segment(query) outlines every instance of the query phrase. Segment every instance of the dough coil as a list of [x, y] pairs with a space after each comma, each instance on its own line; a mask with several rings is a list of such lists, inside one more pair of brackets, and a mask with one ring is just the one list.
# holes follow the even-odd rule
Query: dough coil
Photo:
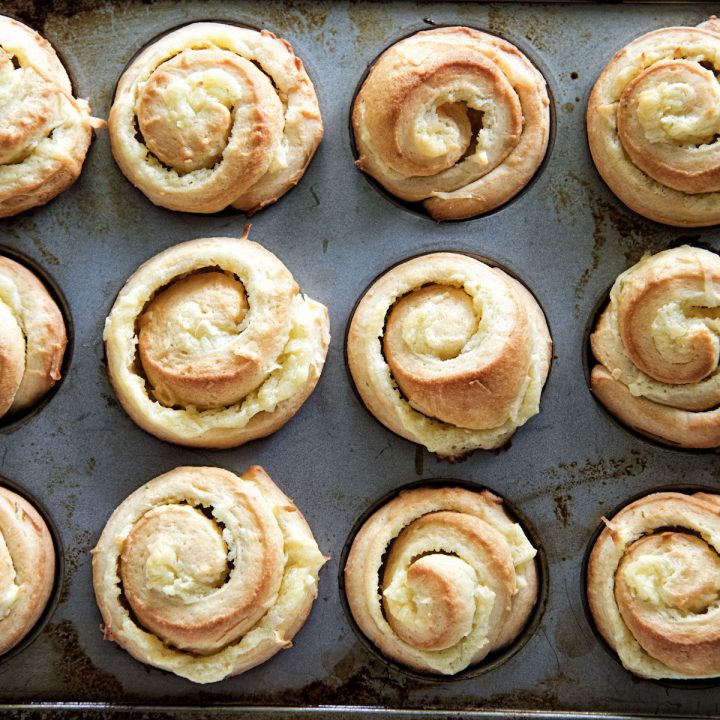
[[127, 497], [110, 518], [93, 553], [93, 580], [97, 602], [103, 617], [105, 637], [117, 643], [138, 660], [199, 683], [215, 682], [245, 671], [269, 659], [280, 650], [288, 647], [308, 616], [317, 592], [319, 570], [326, 560], [320, 552], [311, 531], [301, 513], [259, 466], [250, 467], [240, 478], [229, 471], [208, 467], [179, 467], [152, 480]]

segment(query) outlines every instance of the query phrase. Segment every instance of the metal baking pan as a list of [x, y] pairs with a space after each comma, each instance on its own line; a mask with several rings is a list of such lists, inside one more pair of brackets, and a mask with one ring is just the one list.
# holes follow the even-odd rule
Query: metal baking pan
[[[584, 613], [580, 578], [583, 554], [600, 517], [631, 496], [667, 484], [698, 484], [720, 489], [720, 464], [715, 454], [678, 452], [643, 441], [616, 424], [590, 396], [583, 371], [585, 321], [618, 273], [647, 251], [659, 251], [683, 235], [682, 231], [646, 221], [625, 208], [602, 183], [591, 162], [585, 141], [584, 110], [594, 79], [616, 51], [639, 34], [668, 25], [698, 23], [718, 8], [715, 3], [600, 4], [259, 2], [96, 2], [5, 0], [2, 10], [35, 26], [61, 52], [81, 96], [90, 98], [95, 114], [106, 118], [117, 78], [138, 48], [169, 28], [197, 19], [229, 20], [267, 28], [290, 41], [316, 84], [326, 128], [325, 139], [301, 183], [282, 200], [253, 217], [252, 237], [277, 254], [292, 271], [302, 288], [331, 309], [333, 343], [318, 389], [292, 421], [273, 436], [231, 451], [189, 450], [162, 443], [136, 427], [117, 405], [107, 379], [101, 339], [105, 316], [124, 281], [144, 260], [174, 243], [202, 236], [240, 235], [247, 220], [241, 213], [197, 217], [156, 208], [128, 183], [112, 161], [106, 131], [98, 132], [79, 182], [48, 205], [0, 222], [0, 241], [42, 265], [65, 294], [75, 323], [75, 346], [67, 377], [45, 408], [13, 432], [0, 435], [0, 474], [35, 496], [54, 519], [64, 551], [64, 577], [59, 604], [35, 642], [0, 665], [0, 714], [16, 717], [349, 717], [514, 717], [532, 711], [534, 717], [720, 716], [718, 688], [676, 687], [634, 679], [599, 644]], [[89, 554], [112, 510], [137, 486], [179, 464], [211, 464], [241, 471], [254, 462], [263, 465], [306, 515], [322, 550], [333, 557], [321, 573], [320, 595], [293, 648], [246, 674], [202, 687], [140, 664], [102, 636], [92, 590]], [[553, 333], [555, 359], [540, 411], [501, 452], [479, 452], [452, 466], [390, 433], [373, 420], [354, 395], [344, 367], [342, 342], [348, 317], [361, 291], [385, 268], [408, 256], [449, 247], [490, 257], [524, 279], [544, 307]], [[454, 478], [494, 489], [519, 510], [540, 536], [549, 571], [547, 604], [536, 631], [521, 650], [488, 673], [455, 681], [432, 682], [413, 678], [377, 658], [356, 637], [344, 613], [339, 591], [339, 559], [354, 522], [379, 498], [405, 484], [429, 478]], [[354, 168], [348, 125], [351, 98], [366, 67], [391, 41], [434, 24], [469, 24], [503, 36], [523, 49], [545, 74], [554, 99], [554, 142], [548, 159], [532, 186], [514, 201], [487, 217], [441, 225], [390, 202]], [[717, 229], [692, 230], [690, 236], [720, 249]]]

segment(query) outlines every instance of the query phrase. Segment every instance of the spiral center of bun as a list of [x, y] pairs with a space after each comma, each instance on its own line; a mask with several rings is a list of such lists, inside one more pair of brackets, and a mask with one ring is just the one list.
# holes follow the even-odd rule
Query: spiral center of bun
[[242, 282], [218, 270], [188, 276], [175, 282], [161, 292], [148, 304], [139, 320], [139, 352], [143, 368], [156, 398], [165, 405], [192, 405], [204, 407], [218, 407], [235, 403], [259, 384], [258, 372], [259, 358], [252, 348], [241, 348], [233, 345], [244, 330], [249, 305]]
[[622, 583], [628, 587], [630, 599], [625, 598], [623, 604], [648, 604], [656, 608], [665, 610], [671, 615], [701, 614], [720, 603], [720, 558], [715, 551], [702, 540], [686, 533], [667, 532], [661, 534], [644, 537], [631, 546], [619, 568]]
[[[258, 93], [263, 99], [263, 107], [253, 119], [259, 122], [263, 113], [268, 112], [282, 119], [282, 106], [268, 78], [250, 62], [232, 53], [216, 50], [186, 50], [159, 66], [148, 79], [139, 95], [137, 103], [137, 116], [139, 127], [148, 148], [161, 162], [181, 174], [204, 168], [209, 170], [220, 161], [227, 146], [235, 118], [235, 107], [240, 103], [250, 103]], [[250, 134], [258, 134], [258, 140], [263, 133], [256, 125], [243, 129]]]
[[[218, 525], [197, 510], [188, 506], [175, 506], [168, 508], [162, 520], [153, 522], [151, 537], [147, 528], [144, 532], [148, 543], [144, 566], [144, 573], [147, 587], [170, 598], [174, 598], [181, 602], [192, 602], [208, 594], [224, 583], [228, 572], [227, 550]], [[128, 554], [127, 561], [132, 563], [134, 552]]]
[[684, 246], [645, 259], [629, 270], [620, 280], [611, 295], [616, 306], [620, 335], [629, 356], [638, 368], [655, 380], [674, 385], [699, 383], [717, 370], [720, 353], [720, 295], [717, 289], [720, 285], [720, 266], [716, 255]]
[[630, 91], [636, 98], [638, 118], [649, 142], [670, 142], [682, 145], [690, 144], [694, 145], [707, 144], [713, 141], [720, 127], [720, 90], [714, 73], [694, 63], [678, 61], [656, 65], [645, 72], [641, 79]]
[[396, 576], [383, 593], [389, 623], [399, 637], [415, 647], [427, 650], [442, 650], [455, 645], [471, 632], [475, 613], [476, 577], [474, 569], [464, 561], [452, 555], [432, 553], [421, 557], [410, 564], [405, 575]]
[[478, 329], [478, 321], [471, 297], [462, 289], [439, 285], [432, 285], [413, 292], [401, 299], [393, 308], [388, 319], [386, 333], [393, 333], [399, 331], [405, 345], [417, 355], [426, 355], [445, 360], [457, 357]]
[[617, 113], [617, 128], [622, 145], [635, 165], [657, 182], [681, 192], [693, 194], [720, 190], [720, 173], [717, 155], [719, 148], [716, 142], [720, 129], [720, 86], [714, 72], [693, 61], [677, 59], [658, 62], [646, 69], [626, 86], [620, 98]]
[[59, 97], [54, 87], [46, 81], [31, 67], [15, 67], [11, 57], [4, 49], [0, 49], [0, 165], [19, 163], [29, 156], [40, 142], [49, 135], [53, 128], [52, 124], [58, 114]]

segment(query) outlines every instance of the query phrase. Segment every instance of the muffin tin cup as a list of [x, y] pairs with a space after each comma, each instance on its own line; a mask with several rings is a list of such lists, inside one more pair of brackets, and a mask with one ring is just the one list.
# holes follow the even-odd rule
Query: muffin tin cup
[[352, 121], [352, 116], [357, 96], [369, 74], [380, 57], [395, 44], [422, 31], [462, 25], [494, 36], [513, 44], [522, 52], [544, 77], [549, 101], [549, 134], [547, 148], [542, 161], [528, 182], [517, 193], [504, 203], [484, 213], [466, 218], [435, 221], [423, 207], [422, 201], [415, 202], [405, 201], [393, 194], [371, 175], [358, 169], [372, 188], [393, 205], [415, 216], [434, 223], [463, 223], [486, 218], [504, 209], [508, 208], [530, 190], [543, 173], [550, 162], [555, 141], [556, 129], [556, 110], [553, 89], [550, 79], [550, 71], [538, 59], [532, 50], [528, 51], [527, 43], [504, 37], [484, 27], [469, 23], [436, 22], [424, 19], [424, 23], [414, 27], [405, 28], [374, 56], [365, 69], [356, 85], [348, 111], [348, 121], [349, 141], [353, 159], [356, 163], [359, 158]]
[[37, 262], [18, 250], [6, 245], [0, 244], [0, 256], [4, 256], [22, 265], [33, 272], [38, 279], [43, 283], [60, 310], [64, 321], [67, 337], [67, 343], [61, 366], [61, 377], [45, 395], [33, 406], [22, 412], [0, 418], [0, 435], [15, 431], [36, 417], [50, 402], [60, 389], [70, 370], [74, 345], [74, 327], [73, 320], [69, 305], [58, 284], [48, 272]]
[[[248, 20], [238, 19], [223, 16], [194, 18], [194, 19], [172, 25], [156, 33], [135, 50], [125, 63], [118, 75], [113, 86], [111, 97], [111, 107], [114, 102], [120, 80], [138, 56], [149, 47], [171, 33], [189, 25], [197, 23], [209, 22], [229, 25], [258, 32], [266, 29], [282, 39], [282, 34], [271, 27], [261, 26], [254, 24]], [[322, 99], [319, 89], [321, 82], [316, 76], [312, 63], [308, 63], [301, 51], [295, 55], [302, 61], [304, 69], [314, 87], [320, 103]], [[211, 214], [215, 217], [240, 218], [248, 219], [255, 214], [234, 208], [231, 204], [220, 210]], [[138, 202], [152, 202], [140, 189], [135, 187], [129, 179], [125, 177], [120, 168], [116, 167], [127, 183], [131, 185], [141, 198]], [[297, 183], [288, 189], [270, 205], [274, 205], [282, 200], [295, 189], [302, 180], [302, 176]], [[317, 148], [304, 170], [303, 176], [312, 164], [319, 148]], [[174, 213], [192, 215], [197, 213], [183, 213], [183, 211], [167, 210]], [[293, 47], [293, 53], [297, 50], [290, 38], [285, 38]], [[321, 103], [320, 110], [322, 115], [323, 108]], [[263, 212], [261, 207], [257, 212]]]
[[[624, 423], [611, 412], [594, 394], [591, 387], [591, 371], [599, 362], [594, 356], [591, 345], [590, 338], [602, 314], [608, 306], [610, 293], [614, 284], [614, 280], [597, 298], [589, 315], [583, 333], [581, 362], [587, 388], [595, 403], [600, 407], [604, 414], [612, 420], [614, 424], [634, 437], [653, 446], [683, 454], [697, 454], [702, 455], [717, 454], [718, 450], [713, 448], [686, 448], [674, 445], [644, 433]], [[707, 243], [698, 242], [699, 236], [682, 236], [669, 243], [665, 249], [669, 249], [685, 244], [705, 249], [720, 254], [720, 250]]]
[[[430, 478], [401, 486], [380, 498], [362, 513], [352, 528], [339, 558], [338, 584], [341, 602], [348, 623], [366, 650], [377, 658], [387, 667], [410, 678], [428, 683], [446, 684], [479, 677], [499, 668], [520, 652], [538, 630], [547, 602], [549, 583], [549, 571], [547, 559], [540, 538], [528, 520], [514, 505], [491, 488], [468, 481], [449, 478]], [[512, 519], [519, 523], [530, 542], [536, 549], [535, 563], [538, 576], [538, 593], [536, 602], [524, 627], [514, 640], [506, 646], [491, 653], [479, 662], [453, 675], [445, 675], [420, 672], [387, 657], [364, 634], [352, 615], [346, 595], [344, 573], [348, 558], [354, 539], [367, 520], [377, 511], [404, 491], [425, 488], [438, 488], [457, 487], [479, 493], [486, 489], [499, 496]]]
[[19, 495], [29, 502], [37, 511], [45, 522], [50, 533], [55, 553], [55, 571], [53, 585], [47, 604], [39, 618], [29, 632], [25, 634], [19, 642], [5, 653], [0, 655], [0, 668], [28, 648], [42, 633], [54, 614], [60, 599], [65, 570], [63, 546], [61, 541], [59, 532], [51, 516], [40, 502], [22, 487], [0, 475], [0, 487], [4, 487]]
[[[593, 549], [600, 535], [605, 528], [605, 524], [601, 521], [591, 535], [582, 560], [580, 580], [580, 591], [585, 618], [590, 629], [601, 647], [638, 683], [649, 683], [667, 688], [686, 689], [707, 689], [720, 687], [720, 676], [716, 678], [679, 680], [671, 679], [658, 679], [639, 677], [624, 667], [617, 653], [607, 642], [597, 628], [589, 604], [586, 591], [589, 559]], [[720, 490], [710, 486], [695, 484], [669, 484], [655, 487], [634, 495], [613, 508], [610, 512], [603, 512], [604, 516], [611, 520], [624, 508], [634, 502], [655, 493], [664, 492], [677, 492], [685, 494], [692, 494], [698, 492], [703, 492], [711, 494], [718, 494]]]
[[[411, 255], [395, 261], [375, 276], [366, 286], [355, 302], [347, 320], [343, 337], [343, 358], [347, 379], [355, 397], [359, 403], [373, 420], [387, 432], [396, 435], [388, 428], [366, 407], [358, 390], [349, 367], [348, 354], [348, 339], [351, 325], [358, 306], [371, 288], [379, 279], [398, 266], [415, 258], [439, 252], [465, 255], [481, 262], [490, 267], [499, 269], [521, 284], [528, 290], [535, 300], [543, 313], [552, 339], [553, 335], [550, 319], [543, 305], [537, 296], [516, 271], [510, 268], [505, 264], [481, 254], [469, 250], [450, 247], [433, 249]], [[490, 450], [477, 449], [457, 459], [447, 459], [451, 463], [463, 462], [476, 453], [499, 453], [509, 450], [515, 433], [500, 447]], [[551, 378], [555, 352], [553, 347], [546, 380], [542, 392], [547, 388]], [[401, 438], [414, 445], [419, 449], [424, 449], [423, 445]], [[514, 432], [522, 432], [521, 426]], [[542, 395], [540, 405], [542, 413]]]

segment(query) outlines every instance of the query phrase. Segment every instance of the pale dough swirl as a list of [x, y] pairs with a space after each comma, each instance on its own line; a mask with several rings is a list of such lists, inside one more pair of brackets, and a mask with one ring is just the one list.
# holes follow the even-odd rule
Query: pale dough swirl
[[591, 337], [593, 353], [599, 362], [591, 372], [592, 391], [607, 408], [625, 424], [644, 434], [669, 444], [687, 448], [719, 448], [720, 441], [720, 255], [687, 245], [646, 257], [619, 276], [610, 292], [610, 303], [601, 316]]
[[613, 192], [630, 208], [650, 219], [671, 225], [688, 227], [714, 225], [720, 222], [720, 88], [717, 75], [720, 70], [720, 26], [713, 19], [696, 27], [669, 27], [643, 35], [617, 53], [597, 80], [588, 104], [587, 124], [590, 149], [598, 171]]
[[345, 569], [345, 588], [350, 609], [361, 630], [385, 656], [420, 671], [453, 675], [512, 642], [526, 625], [539, 593], [535, 559], [536, 551], [521, 528], [506, 512], [501, 499], [488, 491], [475, 492], [455, 487], [408, 489], [374, 513], [363, 525], [353, 541]]
[[59, 308], [39, 279], [25, 267], [5, 257], [0, 257], [0, 417], [17, 415], [33, 406], [60, 380], [60, 372], [67, 343], [65, 323]]
[[326, 307], [301, 294], [290, 273], [276, 256], [245, 237], [199, 239], [174, 246], [145, 262], [125, 284], [106, 321], [104, 334], [110, 378], [120, 403], [140, 427], [162, 439], [188, 446], [223, 448], [233, 447], [274, 432], [294, 415], [313, 390], [322, 371], [329, 343], [329, 319]]
[[458, 459], [476, 449], [493, 449], [505, 443], [516, 429], [539, 411], [540, 395], [548, 373], [552, 343], [542, 310], [528, 290], [505, 273], [463, 254], [436, 253], [415, 258], [390, 269], [374, 283], [357, 306], [350, 325], [347, 347], [349, 369], [364, 404], [390, 430], [444, 457]]
[[106, 638], [114, 641], [139, 660], [199, 683], [215, 682], [250, 669], [288, 647], [309, 614], [317, 592], [319, 570], [327, 559], [321, 554], [305, 518], [259, 466], [252, 466], [240, 478], [229, 471], [210, 467], [179, 467], [154, 479], [135, 491], [118, 507], [108, 521], [93, 554], [93, 582]]
[[30, 503], [16, 493], [0, 486], [0, 655], [15, 646], [34, 626], [42, 614], [49, 600], [53, 586], [55, 570], [55, 551], [50, 533], [44, 520]]
[[693, 495], [671, 492], [663, 492], [646, 496], [628, 505], [609, 520], [604, 520], [606, 526], [593, 547], [588, 563], [587, 596], [597, 628], [628, 670], [642, 677], [676, 679], [714, 677], [720, 676], [720, 501], [716, 495], [697, 493]]
[[74, 98], [69, 77], [53, 48], [45, 39], [25, 25], [0, 14], [0, 217], [12, 216], [25, 210], [46, 203], [71, 185], [79, 176], [92, 136], [92, 129], [105, 123], [90, 116], [90, 107], [85, 100]]
[[528, 183], [544, 159], [549, 137], [549, 101], [545, 80], [531, 62], [513, 45], [497, 37], [466, 27], [450, 27], [419, 32], [391, 46], [375, 63], [357, 95], [352, 116], [355, 143], [359, 154], [357, 165], [397, 197], [410, 202], [421, 202], [432, 217], [438, 220], [462, 219], [485, 213], [507, 202]]
[[229, 206], [252, 213], [277, 200], [300, 180], [324, 133], [316, 93], [300, 59], [295, 56], [289, 44], [271, 33], [219, 23], [193, 23], [165, 35], [143, 50], [132, 62], [119, 80], [108, 123], [113, 154], [124, 175], [156, 205], [185, 212], [214, 213]]

